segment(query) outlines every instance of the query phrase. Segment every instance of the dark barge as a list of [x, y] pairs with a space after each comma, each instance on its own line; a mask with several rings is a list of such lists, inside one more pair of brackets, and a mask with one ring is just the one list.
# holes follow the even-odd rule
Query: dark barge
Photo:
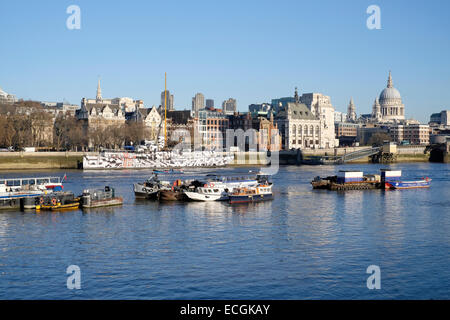
[[358, 171], [341, 171], [335, 176], [331, 176], [324, 178], [316, 177], [311, 183], [314, 189], [323, 189], [335, 191], [362, 190], [379, 189], [383, 186], [379, 175], [363, 175], [363, 173]]

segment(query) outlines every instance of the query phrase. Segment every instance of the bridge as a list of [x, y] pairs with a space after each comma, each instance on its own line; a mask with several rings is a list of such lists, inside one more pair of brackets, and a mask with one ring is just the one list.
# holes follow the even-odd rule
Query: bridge
[[350, 161], [356, 160], [361, 158], [368, 157], [375, 155], [381, 152], [382, 148], [380, 147], [372, 147], [374, 148], [365, 149], [350, 153], [346, 154], [342, 156], [337, 159], [338, 163], [344, 163]]
[[378, 154], [382, 151], [382, 147], [372, 147], [374, 148], [369, 148], [353, 152], [338, 156], [318, 156], [312, 157], [308, 159], [305, 159], [301, 162], [304, 164], [342, 164], [347, 162], [356, 160], [362, 158], [373, 156]]

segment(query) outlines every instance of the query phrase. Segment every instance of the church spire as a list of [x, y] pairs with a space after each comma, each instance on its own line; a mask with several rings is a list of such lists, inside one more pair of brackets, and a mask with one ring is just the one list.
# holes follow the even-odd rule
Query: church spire
[[102, 99], [101, 88], [100, 83], [100, 79], [99, 77], [98, 82], [97, 90], [96, 99], [97, 101], [101, 101]]
[[349, 103], [347, 111], [347, 121], [350, 122], [355, 122], [357, 117], [356, 112], [356, 108], [354, 104], [353, 98], [351, 97], [350, 103]]
[[389, 75], [388, 80], [387, 88], [393, 88], [393, 82], [392, 80], [391, 71], [389, 71]]

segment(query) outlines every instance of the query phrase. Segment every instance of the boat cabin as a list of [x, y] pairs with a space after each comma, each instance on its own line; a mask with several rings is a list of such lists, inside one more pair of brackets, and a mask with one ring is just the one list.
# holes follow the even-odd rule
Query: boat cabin
[[88, 190], [88, 189], [83, 191], [83, 197], [90, 197], [92, 201], [93, 200], [101, 200], [110, 199], [115, 197], [115, 189], [105, 185], [104, 189]]
[[61, 180], [61, 178], [57, 177], [40, 177], [36, 178], [26, 178], [4, 179], [0, 179], [0, 185], [5, 185], [7, 191], [29, 190], [32, 189], [50, 189], [54, 191], [62, 191], [63, 187]]
[[382, 182], [387, 181], [398, 181], [400, 180], [402, 175], [402, 171], [401, 170], [385, 169], [381, 169], [381, 178]]
[[222, 191], [223, 190], [217, 189], [219, 188], [209, 187], [199, 187], [198, 189], [198, 193], [204, 194], [207, 195], [221, 195], [223, 191], [227, 192], [229, 191], [226, 189]]
[[359, 171], [340, 170], [337, 175], [337, 182], [341, 184], [345, 183], [362, 182], [364, 179], [363, 172]]
[[272, 189], [271, 185], [259, 185], [258, 187], [254, 188], [253, 187], [247, 188], [239, 188], [235, 189], [235, 192], [233, 192], [233, 195], [251, 195], [266, 194], [270, 194], [272, 193]]

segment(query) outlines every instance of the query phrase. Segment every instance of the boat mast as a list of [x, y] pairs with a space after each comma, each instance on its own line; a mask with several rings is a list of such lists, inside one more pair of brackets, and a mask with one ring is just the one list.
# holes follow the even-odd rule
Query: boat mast
[[165, 73], [165, 107], [165, 112], [164, 129], [164, 138], [165, 136], [164, 144], [166, 148], [167, 146], [167, 73]]

